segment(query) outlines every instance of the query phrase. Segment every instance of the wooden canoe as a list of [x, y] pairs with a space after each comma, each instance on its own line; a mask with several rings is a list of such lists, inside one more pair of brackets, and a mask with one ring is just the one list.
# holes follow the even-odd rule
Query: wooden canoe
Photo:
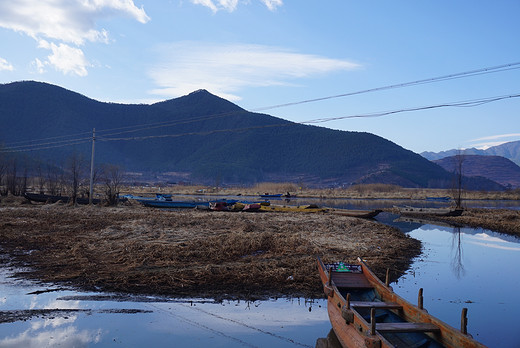
[[292, 206], [288, 205], [287, 206], [283, 205], [272, 205], [272, 204], [268, 206], [261, 206], [260, 211], [281, 212], [298, 212], [307, 213], [326, 212], [328, 208], [322, 208], [313, 204], [309, 205]]
[[[328, 301], [328, 314], [334, 331], [342, 346], [351, 348], [362, 347], [386, 348], [393, 347], [485, 347], [470, 336], [450, 326], [429, 314], [426, 310], [422, 309], [422, 291], [420, 295], [420, 306], [414, 306], [393, 292], [392, 288], [384, 284], [374, 275], [363, 261], [359, 259], [357, 264], [345, 264], [341, 263], [326, 265], [318, 257], [318, 269]], [[461, 323], [461, 330], [466, 330], [467, 319], [464, 314]]]
[[345, 209], [329, 208], [328, 212], [333, 214], [347, 216], [361, 218], [373, 218], [383, 211], [378, 209], [374, 210], [357, 210]]

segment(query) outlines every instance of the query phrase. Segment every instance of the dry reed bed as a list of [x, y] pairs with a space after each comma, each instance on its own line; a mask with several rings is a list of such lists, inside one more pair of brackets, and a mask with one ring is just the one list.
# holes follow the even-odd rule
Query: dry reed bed
[[444, 217], [443, 220], [454, 222], [471, 227], [488, 229], [493, 231], [520, 236], [520, 211], [516, 210], [500, 209], [483, 209], [471, 208], [465, 210], [461, 216], [457, 217]]
[[[447, 196], [454, 197], [457, 193], [451, 189], [404, 188], [396, 185], [384, 184], [361, 184], [352, 186], [348, 188], [316, 189], [299, 186], [293, 183], [260, 183], [251, 187], [239, 187], [223, 188], [199, 186], [186, 186], [180, 185], [161, 187], [126, 187], [122, 189], [122, 193], [143, 194], [153, 194], [157, 192], [186, 195], [194, 194], [221, 195], [239, 195], [255, 196], [266, 193], [288, 193], [302, 197], [318, 198], [359, 199], [375, 199], [379, 198], [390, 199], [399, 199], [422, 200], [428, 197], [440, 197]], [[520, 188], [515, 190], [501, 191], [463, 191], [463, 200], [520, 200]]]
[[92, 207], [72, 207], [56, 205], [25, 206], [0, 208], [0, 247], [10, 255], [15, 264], [30, 266], [21, 276], [48, 282], [62, 283], [88, 290], [100, 289], [106, 291], [203, 297], [252, 298], [281, 295], [318, 297], [322, 291], [316, 268], [315, 258], [318, 254], [326, 261], [352, 261], [358, 256], [363, 257], [380, 275], [390, 266], [394, 279], [408, 268], [410, 260], [420, 252], [420, 243], [389, 227], [369, 221], [336, 215], [285, 213], [242, 213], [208, 212], [190, 210], [178, 211], [165, 211], [135, 207], [110, 208]]

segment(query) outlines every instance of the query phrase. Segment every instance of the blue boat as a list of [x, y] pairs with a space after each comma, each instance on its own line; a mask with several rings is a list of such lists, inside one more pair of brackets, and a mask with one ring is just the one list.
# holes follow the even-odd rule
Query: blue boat
[[451, 197], [447, 196], [443, 196], [441, 197], [426, 197], [427, 202], [428, 201], [432, 201], [447, 202], [451, 201]]
[[195, 208], [200, 206], [203, 207], [209, 207], [209, 202], [195, 202], [183, 201], [151, 200], [137, 200], [142, 204], [147, 207], [162, 208]]
[[265, 193], [267, 194], [261, 194], [260, 197], [265, 198], [281, 198], [282, 196], [282, 194], [271, 194]]

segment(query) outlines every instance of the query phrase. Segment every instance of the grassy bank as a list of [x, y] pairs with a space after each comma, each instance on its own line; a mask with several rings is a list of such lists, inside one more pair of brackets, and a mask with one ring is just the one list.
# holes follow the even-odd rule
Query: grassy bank
[[[256, 196], [267, 193], [275, 194], [280, 193], [285, 194], [288, 192], [292, 195], [296, 195], [302, 197], [307, 197], [353, 199], [375, 199], [379, 198], [388, 199], [416, 199], [420, 200], [429, 197], [436, 197], [455, 196], [453, 190], [445, 189], [434, 189], [404, 188], [396, 185], [378, 184], [372, 184], [356, 185], [343, 189], [339, 188], [331, 189], [316, 189], [299, 186], [293, 183], [261, 183], [251, 187], [225, 187], [186, 186], [185, 185], [138, 187], [134, 186], [130, 187], [123, 187], [122, 193], [152, 194], [159, 192], [163, 193], [191, 195], [195, 194], [216, 195], [241, 195]], [[463, 200], [520, 200], [520, 189], [505, 191], [463, 191], [462, 196]]]
[[376, 272], [383, 275], [387, 267], [391, 268], [394, 280], [407, 269], [412, 258], [420, 253], [420, 243], [392, 228], [369, 221], [336, 215], [284, 213], [232, 213], [189, 210], [183, 211], [166, 211], [129, 206], [116, 208], [96, 207], [73, 207], [56, 205], [25, 205], [0, 208], [0, 246], [16, 265], [30, 266], [21, 276], [53, 283], [68, 284], [82, 289], [192, 297], [255, 298], [269, 296], [321, 296], [322, 290], [317, 271], [315, 258], [318, 254], [326, 261], [354, 261], [357, 256], [363, 257]]

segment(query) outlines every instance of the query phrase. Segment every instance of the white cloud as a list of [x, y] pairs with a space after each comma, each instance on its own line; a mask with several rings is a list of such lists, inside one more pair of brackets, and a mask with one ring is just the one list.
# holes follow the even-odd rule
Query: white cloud
[[269, 10], [273, 11], [274, 10], [278, 7], [283, 5], [283, 1], [281, 0], [261, 0], [269, 9]]
[[88, 74], [87, 67], [91, 66], [89, 62], [86, 59], [82, 50], [78, 48], [61, 43], [58, 45], [42, 40], [39, 43], [39, 47], [51, 50], [52, 54], [47, 57], [49, 59], [45, 62], [42, 62], [36, 59], [36, 65], [39, 71], [44, 72], [43, 65], [50, 65], [54, 66], [56, 70], [63, 72], [65, 74], [70, 74], [80, 76], [85, 76]]
[[[44, 63], [37, 58], [33, 63], [39, 72], [45, 72], [44, 65], [53, 65], [58, 71], [86, 77], [88, 64], [81, 49], [72, 46], [82, 46], [86, 41], [109, 43], [109, 34], [104, 28], [96, 29], [96, 22], [101, 19], [112, 16], [127, 16], [145, 24], [150, 19], [142, 8], [136, 7], [132, 0], [18, 0], [16, 1], [0, 1], [0, 27], [23, 33], [35, 39], [38, 43], [38, 47], [48, 49], [53, 52]], [[47, 41], [53, 41], [58, 43], [47, 43]]]
[[99, 19], [113, 15], [127, 15], [142, 23], [146, 23], [149, 19], [143, 8], [137, 8], [131, 0], [20, 0], [16, 1], [0, 1], [0, 27], [24, 33], [36, 39], [43, 38], [57, 40], [81, 46], [85, 41], [100, 42], [107, 42], [109, 34], [103, 29], [99, 30], [95, 29], [95, 22]]
[[[215, 14], [219, 10], [226, 10], [232, 13], [236, 9], [238, 4], [238, 0], [191, 0], [192, 4], [202, 5], [207, 7], [211, 9]], [[278, 7], [283, 5], [283, 0], [260, 0], [269, 10], [274, 11]]]
[[0, 57], [0, 71], [13, 71], [14, 69], [13, 65], [11, 64], [6, 60]]
[[245, 87], [261, 87], [277, 85], [290, 85], [294, 80], [335, 71], [355, 69], [359, 66], [346, 60], [332, 59], [315, 55], [298, 53], [282, 48], [258, 45], [238, 44], [220, 45], [196, 42], [181, 42], [163, 46], [159, 50], [161, 57], [160, 62], [148, 70], [149, 74], [158, 87], [152, 93], [169, 97], [177, 97], [202, 88], [206, 89], [227, 99], [236, 101], [240, 99], [235, 93]]

